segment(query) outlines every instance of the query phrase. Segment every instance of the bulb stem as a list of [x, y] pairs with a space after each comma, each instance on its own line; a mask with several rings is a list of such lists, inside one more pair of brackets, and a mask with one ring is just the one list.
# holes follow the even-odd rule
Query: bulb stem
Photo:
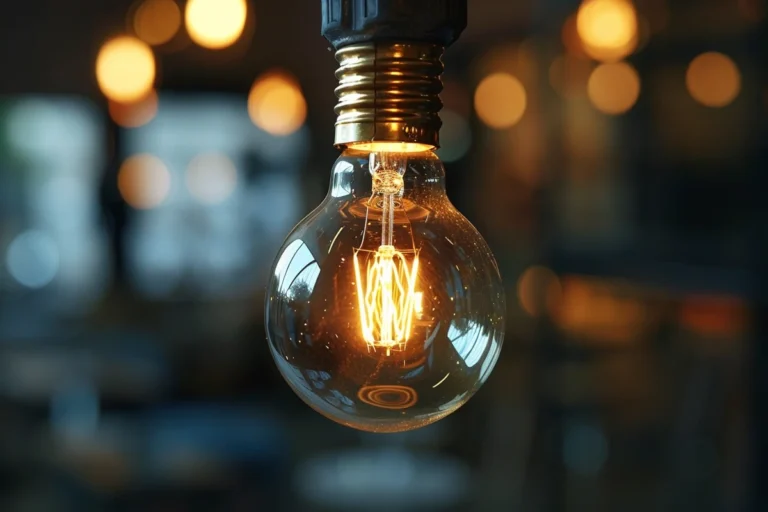
[[383, 199], [382, 212], [382, 245], [393, 246], [393, 235], [394, 213], [394, 198], [393, 194], [386, 194]]
[[442, 90], [441, 74], [444, 68], [442, 61], [445, 46], [424, 42], [403, 42], [373, 41], [341, 47], [336, 53], [336, 58], [340, 65], [336, 73], [339, 84], [335, 91], [339, 101], [336, 106], [335, 145], [341, 147], [377, 142], [398, 142], [420, 144], [435, 148], [439, 146], [439, 132], [441, 125], [439, 115], [442, 105], [439, 94]]

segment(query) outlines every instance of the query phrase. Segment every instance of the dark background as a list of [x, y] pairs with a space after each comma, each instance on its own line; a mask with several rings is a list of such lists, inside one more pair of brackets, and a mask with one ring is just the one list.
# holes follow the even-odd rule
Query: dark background
[[[766, 6], [762, 0], [637, 0], [639, 47], [627, 58], [640, 77], [640, 95], [630, 110], [619, 115], [602, 114], [587, 95], [587, 78], [597, 64], [579, 49], [568, 21], [580, 6], [577, 0], [516, 1], [470, 0], [467, 32], [446, 54], [444, 147], [449, 197], [483, 233], [497, 256], [507, 290], [508, 327], [501, 359], [489, 381], [468, 405], [438, 424], [406, 435], [365, 435], [337, 426], [305, 407], [280, 378], [269, 355], [263, 324], [263, 291], [272, 258], [292, 225], [323, 199], [337, 150], [332, 147], [335, 61], [320, 33], [320, 4], [315, 0], [250, 1], [245, 33], [232, 47], [216, 51], [194, 45], [183, 26], [170, 42], [155, 47], [159, 111], [141, 128], [121, 128], [110, 115], [93, 70], [100, 46], [111, 37], [129, 32], [138, 3], [123, 1], [6, 1], [0, 7], [0, 511], [243, 511], [247, 510], [664, 511], [768, 510], [766, 295], [768, 290], [767, 111], [768, 106]], [[276, 69], [294, 76], [307, 104], [304, 126], [288, 136], [273, 136], [249, 122], [246, 105], [253, 80]], [[686, 90], [686, 70], [693, 58], [708, 50], [726, 54], [739, 69], [738, 96], [722, 108], [702, 105]], [[526, 90], [525, 114], [514, 127], [488, 128], [472, 107], [474, 91], [484, 77], [496, 71], [514, 75]], [[133, 209], [118, 188], [118, 171], [128, 157], [148, 152], [163, 161], [171, 187], [154, 208]], [[196, 154], [214, 152], [236, 169], [236, 184], [218, 204], [203, 203], [185, 188], [185, 169]]]

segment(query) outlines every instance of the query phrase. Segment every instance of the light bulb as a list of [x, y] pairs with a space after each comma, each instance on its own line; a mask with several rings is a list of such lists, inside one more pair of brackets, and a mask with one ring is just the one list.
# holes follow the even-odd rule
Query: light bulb
[[391, 142], [345, 150], [333, 167], [329, 193], [321, 205], [295, 227], [280, 251], [269, 282], [266, 312], [270, 348], [280, 372], [300, 398], [321, 414], [339, 423], [362, 430], [378, 432], [395, 432], [421, 427], [445, 417], [465, 403], [487, 379], [498, 358], [504, 335], [505, 298], [497, 265], [485, 241], [469, 221], [454, 208], [445, 193], [443, 164], [431, 150]]
[[[323, 32], [337, 50], [339, 84], [335, 144], [343, 150], [332, 170], [329, 192], [324, 201], [292, 230], [276, 258], [267, 288], [266, 321], [270, 350], [282, 375], [299, 397], [316, 411], [341, 424], [369, 432], [401, 432], [425, 426], [447, 416], [468, 401], [488, 377], [498, 359], [504, 335], [505, 296], [497, 265], [483, 237], [446, 197], [444, 168], [437, 154], [443, 48], [457, 38], [466, 23], [466, 2], [442, 0], [443, 9], [431, 9], [432, 3], [376, 0], [378, 8], [367, 14], [352, 8], [352, 0], [337, 0], [323, 5]], [[338, 21], [337, 12], [348, 12], [366, 19]]]

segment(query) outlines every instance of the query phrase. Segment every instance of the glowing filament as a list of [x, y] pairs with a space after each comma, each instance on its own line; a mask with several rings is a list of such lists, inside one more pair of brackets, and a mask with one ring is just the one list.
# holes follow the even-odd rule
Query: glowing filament
[[[391, 245], [382, 245], [375, 252], [357, 250], [354, 255], [354, 263], [362, 333], [364, 339], [370, 348], [385, 347], [388, 356], [392, 349], [403, 349], [410, 334], [413, 315], [420, 303], [414, 290], [418, 268], [418, 256], [415, 257], [410, 268], [405, 256]], [[359, 256], [361, 252], [369, 254], [362, 264], [366, 266], [364, 276], [361, 270], [361, 264]]]

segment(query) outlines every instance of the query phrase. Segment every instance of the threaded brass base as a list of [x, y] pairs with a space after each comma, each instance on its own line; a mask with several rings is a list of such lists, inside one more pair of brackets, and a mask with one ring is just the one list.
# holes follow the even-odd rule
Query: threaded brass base
[[336, 58], [340, 65], [336, 73], [339, 83], [335, 91], [339, 100], [335, 108], [337, 116], [335, 132], [335, 145], [343, 147], [358, 143], [381, 142], [406, 142], [439, 147], [439, 130], [441, 126], [439, 115], [442, 105], [439, 94], [442, 90], [441, 75], [443, 71], [442, 55], [445, 47], [427, 43], [405, 43], [380, 42], [349, 45], [336, 51]]

